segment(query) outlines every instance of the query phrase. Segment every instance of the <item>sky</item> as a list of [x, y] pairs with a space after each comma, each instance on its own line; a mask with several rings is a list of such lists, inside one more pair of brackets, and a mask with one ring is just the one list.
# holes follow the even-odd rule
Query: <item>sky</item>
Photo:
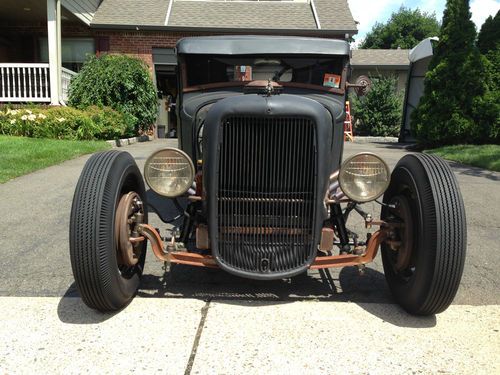
[[[359, 43], [376, 22], [386, 22], [392, 13], [400, 8], [401, 5], [411, 9], [418, 8], [427, 12], [435, 13], [438, 20], [441, 20], [446, 2], [446, 0], [348, 0], [354, 19], [360, 23], [358, 26], [359, 33], [355, 38], [357, 43]], [[500, 0], [470, 0], [470, 4], [472, 15], [472, 19], [476, 25], [478, 31], [485, 20], [489, 15], [495, 15], [500, 8]]]

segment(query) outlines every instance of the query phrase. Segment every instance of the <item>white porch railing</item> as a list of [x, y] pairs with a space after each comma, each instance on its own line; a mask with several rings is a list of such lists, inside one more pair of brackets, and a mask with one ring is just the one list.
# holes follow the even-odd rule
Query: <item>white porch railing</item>
[[[48, 63], [0, 63], [0, 102], [33, 102], [50, 103], [51, 99], [50, 94], [50, 76]], [[62, 99], [67, 102], [68, 96], [69, 81], [76, 73], [63, 67], [61, 72], [62, 88]]]
[[72, 78], [78, 74], [66, 68], [62, 67], [61, 72], [62, 95], [62, 99], [66, 102], [68, 99], [69, 85]]
[[7, 102], [50, 102], [49, 69], [49, 64], [39, 63], [41, 64], [7, 63], [0, 63], [0, 101]]

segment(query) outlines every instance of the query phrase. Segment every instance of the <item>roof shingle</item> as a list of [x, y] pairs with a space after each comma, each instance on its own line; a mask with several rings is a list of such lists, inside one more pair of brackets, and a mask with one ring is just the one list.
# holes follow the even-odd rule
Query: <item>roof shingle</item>
[[90, 24], [105, 25], [118, 25], [141, 26], [164, 26], [168, 7], [168, 0], [103, 0]]
[[409, 55], [409, 50], [403, 49], [359, 49], [355, 50], [352, 50], [352, 54], [351, 65], [354, 67], [368, 67], [375, 66], [380, 68], [385, 67], [404, 68], [410, 66]]
[[338, 30], [346, 32], [351, 32], [356, 31], [357, 27], [350, 10], [347, 0], [314, 0], [314, 4], [317, 12], [320, 23], [322, 29], [331, 30]]
[[[261, 30], [318, 30], [312, 7], [311, 0], [293, 1], [245, 1], [193, 0], [103, 0], [93, 19], [91, 24], [95, 26], [137, 26], [204, 29]], [[356, 25], [353, 19], [346, 0], [313, 0], [320, 23], [322, 31], [331, 32], [346, 32], [355, 33]], [[170, 14], [166, 17], [170, 2], [172, 3]]]
[[168, 26], [209, 28], [239, 28], [262, 29], [316, 29], [316, 25], [310, 4], [303, 2], [296, 3], [275, 1], [273, 2], [234, 2], [230, 1], [226, 2], [210, 1], [174, 1], [171, 14], [168, 22]]

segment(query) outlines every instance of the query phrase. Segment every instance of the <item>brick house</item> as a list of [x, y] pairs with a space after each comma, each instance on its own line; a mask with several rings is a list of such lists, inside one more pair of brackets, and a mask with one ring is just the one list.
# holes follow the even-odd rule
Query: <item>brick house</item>
[[123, 53], [139, 57], [149, 66], [152, 76], [161, 91], [175, 86], [175, 44], [181, 38], [188, 36], [228, 34], [261, 34], [314, 36], [327, 38], [348, 39], [358, 31], [346, 0], [140, 0], [2, 0], [0, 4], [0, 102], [42, 102], [58, 104], [67, 99], [67, 86], [70, 78], [80, 69], [88, 54], [101, 53]]

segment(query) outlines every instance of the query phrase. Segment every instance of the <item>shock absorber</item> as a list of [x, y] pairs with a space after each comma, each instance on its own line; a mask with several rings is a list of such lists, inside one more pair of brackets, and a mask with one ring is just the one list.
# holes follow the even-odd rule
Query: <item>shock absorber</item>
[[336, 203], [331, 205], [331, 219], [334, 224], [338, 234], [341, 246], [341, 254], [346, 253], [351, 253], [351, 248], [349, 244], [349, 240], [348, 233], [346, 227], [344, 218], [341, 207], [340, 203]]

